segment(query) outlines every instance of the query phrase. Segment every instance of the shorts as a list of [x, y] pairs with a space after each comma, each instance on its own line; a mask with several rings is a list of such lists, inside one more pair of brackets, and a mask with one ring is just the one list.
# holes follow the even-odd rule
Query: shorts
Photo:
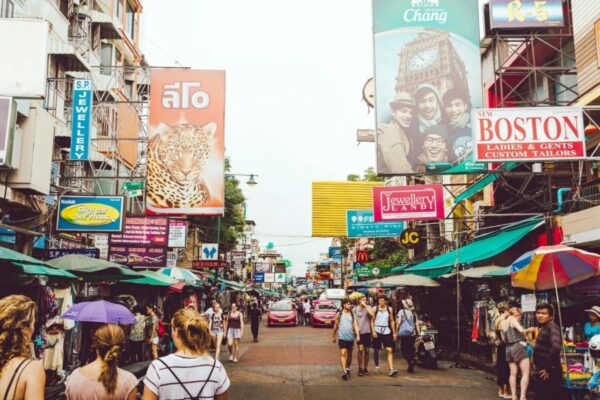
[[346, 349], [351, 350], [353, 349], [354, 341], [349, 341], [338, 339], [338, 345], [340, 349]]
[[372, 346], [372, 337], [371, 333], [367, 333], [363, 334], [360, 334], [359, 341], [356, 343], [365, 347], [366, 348], [371, 348]]
[[222, 335], [224, 334], [223, 330], [213, 330], [212, 332], [211, 330], [211, 335], [215, 337], [220, 336], [218, 335]]
[[392, 334], [382, 335], [384, 334], [377, 334], [377, 337], [373, 337], [372, 344], [372, 348], [375, 349], [379, 350], [383, 347], [388, 348], [392, 348], [394, 347], [394, 343], [393, 336]]
[[520, 343], [511, 344], [506, 346], [506, 358], [507, 362], [512, 363], [518, 363], [523, 360], [528, 358], [526, 350], [526, 346]]
[[150, 342], [153, 345], [159, 345], [159, 337], [157, 336], [153, 338], [152, 338]]
[[228, 331], [227, 336], [228, 340], [237, 340], [241, 339], [241, 329], [228, 329]]

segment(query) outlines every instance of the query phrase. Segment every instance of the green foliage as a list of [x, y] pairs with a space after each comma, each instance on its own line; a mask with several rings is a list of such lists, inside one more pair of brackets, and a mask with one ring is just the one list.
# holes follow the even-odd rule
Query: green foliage
[[364, 172], [362, 178], [360, 175], [356, 174], [349, 174], [347, 177], [347, 181], [352, 182], [364, 181], [365, 182], [380, 182], [384, 181], [384, 178], [382, 177], [377, 176], [377, 175], [374, 168], [372, 167], [368, 167]]

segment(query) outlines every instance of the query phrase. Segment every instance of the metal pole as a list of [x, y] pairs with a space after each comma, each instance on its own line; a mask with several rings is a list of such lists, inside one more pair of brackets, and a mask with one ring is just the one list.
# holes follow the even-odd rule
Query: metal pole
[[[220, 246], [220, 240], [221, 222], [221, 216], [218, 216], [217, 219], [217, 246]], [[214, 274], [215, 281], [215, 283], [218, 278], [218, 271], [219, 267], [216, 267], [215, 270], [215, 276]]]

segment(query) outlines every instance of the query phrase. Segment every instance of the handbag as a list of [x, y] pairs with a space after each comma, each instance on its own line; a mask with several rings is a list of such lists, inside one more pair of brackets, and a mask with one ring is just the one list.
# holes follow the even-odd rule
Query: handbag
[[[403, 337], [408, 337], [415, 336], [416, 333], [415, 324], [413, 320], [409, 320], [407, 317], [405, 310], [403, 308], [402, 312], [404, 317], [399, 328], [398, 335], [398, 336]], [[413, 316], [414, 318], [414, 313]]]

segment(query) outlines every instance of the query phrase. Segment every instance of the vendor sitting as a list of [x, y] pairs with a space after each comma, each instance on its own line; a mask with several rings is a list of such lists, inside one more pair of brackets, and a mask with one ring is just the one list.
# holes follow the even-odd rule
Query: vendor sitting
[[584, 311], [587, 313], [589, 321], [585, 323], [584, 328], [584, 333], [587, 342], [594, 336], [600, 334], [600, 306], [595, 306], [590, 309]]

